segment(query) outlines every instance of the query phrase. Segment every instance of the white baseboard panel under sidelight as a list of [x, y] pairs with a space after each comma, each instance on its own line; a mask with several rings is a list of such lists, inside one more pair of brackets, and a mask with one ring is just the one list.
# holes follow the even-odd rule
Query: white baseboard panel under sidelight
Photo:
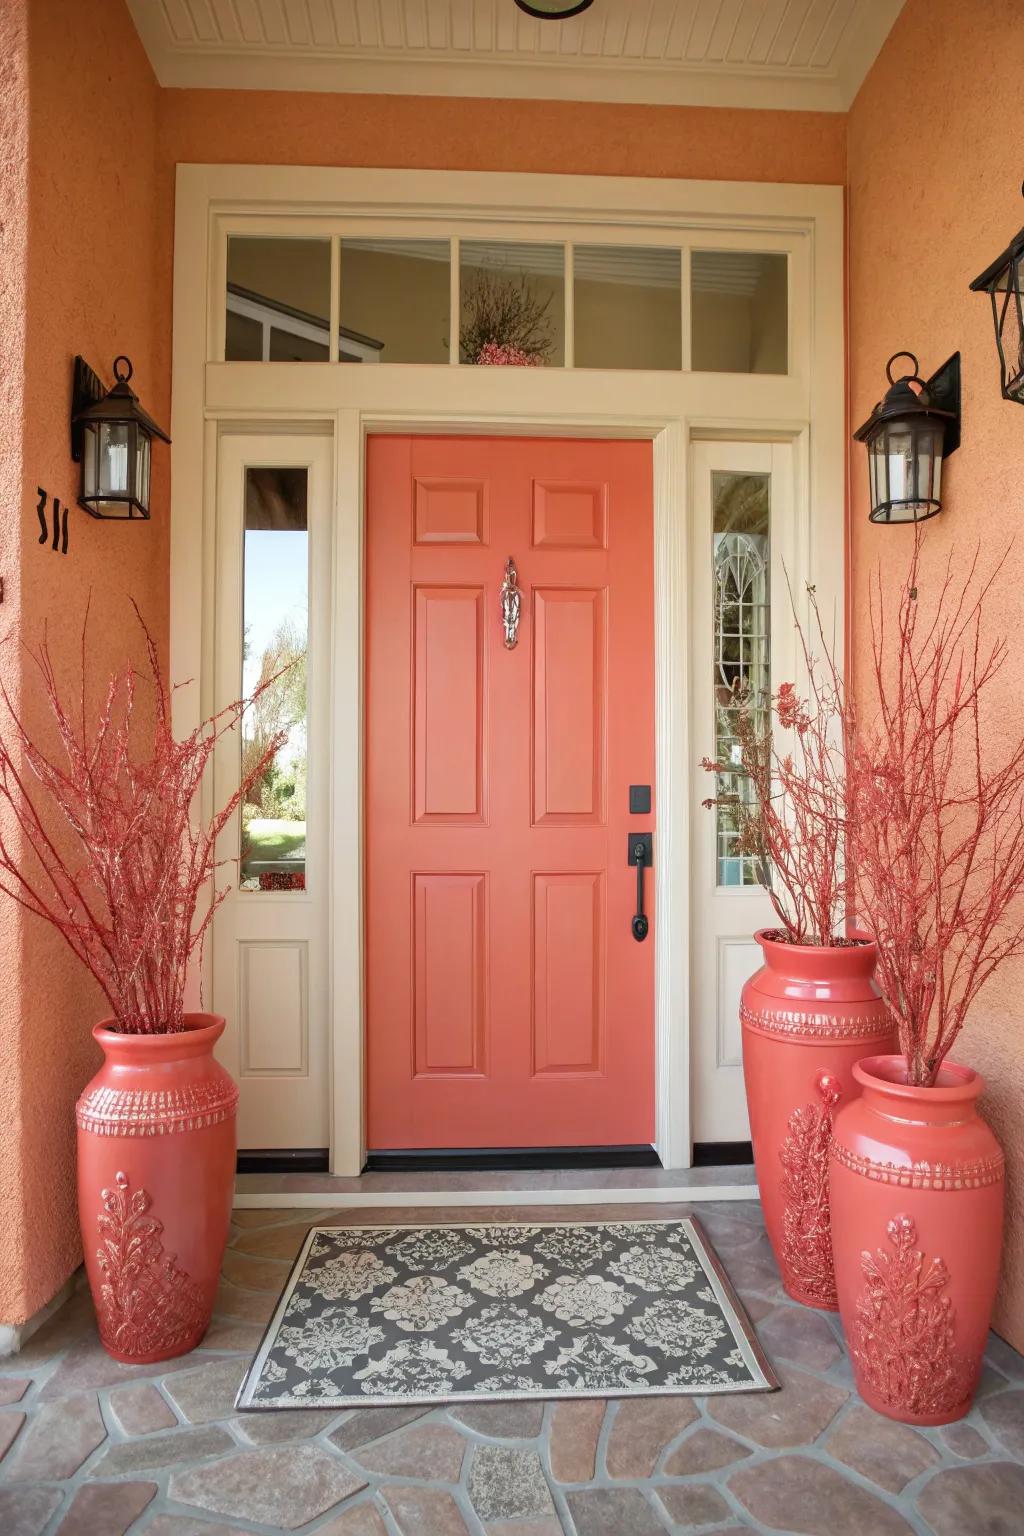
[[369, 1173], [353, 1178], [316, 1174], [244, 1174], [237, 1177], [234, 1205], [241, 1209], [355, 1209], [558, 1206], [659, 1205], [758, 1200], [759, 1194], [752, 1165], [678, 1170], [646, 1169], [453, 1173]]

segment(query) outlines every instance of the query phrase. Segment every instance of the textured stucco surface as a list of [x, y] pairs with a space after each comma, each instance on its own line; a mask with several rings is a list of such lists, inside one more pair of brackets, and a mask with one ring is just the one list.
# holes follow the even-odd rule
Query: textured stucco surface
[[165, 164], [176, 161], [430, 168], [839, 184], [844, 179], [845, 121], [841, 114], [556, 102], [203, 90], [161, 91], [161, 157]]
[[[21, 502], [27, 232], [28, 44], [23, 9], [19, 4], [0, 5], [0, 509], [0, 579], [3, 583], [3, 601], [0, 605], [0, 641], [15, 630], [20, 601], [21, 525], [15, 510]], [[22, 1214], [12, 1150], [20, 1128], [19, 1106], [14, 1086], [20, 1077], [19, 1028], [21, 975], [20, 925], [11, 906], [0, 907], [0, 1229], [7, 1239], [0, 1244], [0, 1298], [9, 1298], [18, 1289], [22, 1246]], [[20, 696], [20, 666], [14, 645], [8, 640], [0, 645], [0, 675], [15, 704]], [[4, 819], [1, 825], [6, 842], [16, 847], [14, 828]], [[0, 1304], [0, 1323], [10, 1320]]]
[[[1024, 541], [1020, 538], [1024, 482], [1024, 410], [1000, 397], [990, 308], [986, 297], [968, 292], [968, 284], [1005, 246], [1024, 222], [1019, 100], [1024, 68], [1024, 20], [1017, 0], [909, 0], [848, 116], [849, 255], [852, 427], [864, 420], [884, 389], [884, 362], [893, 352], [908, 347], [919, 356], [925, 377], [959, 348], [963, 366], [963, 444], [943, 475], [944, 513], [928, 525], [925, 582], [954, 550], [957, 559], [971, 555], [979, 537], [990, 560], [1017, 538], [990, 609], [993, 631], [1007, 635], [1011, 651], [1003, 682], [986, 724], [990, 742], [1021, 731], [1020, 687], [1024, 664]], [[1024, 1097], [1023, 964], [1013, 964], [993, 978], [953, 1054], [983, 1072], [989, 1086], [981, 1105], [1006, 1149], [1009, 1164], [1006, 1261], [995, 1327], [1020, 1349], [1024, 1344]], [[851, 479], [853, 626], [856, 682], [866, 689], [870, 637], [865, 621], [868, 579], [880, 560], [886, 585], [898, 584], [913, 537], [909, 530], [871, 528], [867, 520], [866, 454], [855, 444]]]
[[[18, 627], [23, 641], [38, 642], [44, 624], [70, 690], [80, 686], [77, 648], [87, 601], [92, 601], [90, 673], [97, 682], [140, 650], [126, 600], [133, 595], [162, 646], [166, 641], [168, 592], [167, 453], [155, 453], [154, 520], [133, 526], [93, 521], [75, 505], [78, 469], [70, 461], [68, 431], [73, 356], [79, 351], [109, 381], [115, 354], [130, 353], [141, 399], [159, 420], [169, 417], [169, 299], [165, 263], [157, 261], [158, 230], [170, 240], [169, 219], [158, 220], [155, 183], [157, 86], [121, 0], [5, 0], [0, 27], [5, 72], [17, 68], [7, 38], [27, 21], [27, 67], [12, 98], [5, 85], [3, 115], [28, 142], [27, 178], [23, 142], [15, 157], [5, 138], [4, 200], [14, 200], [24, 235], [25, 285], [7, 289], [0, 321], [4, 348], [25, 359], [22, 400], [5, 363], [2, 437], [5, 543], [18, 535], [20, 551], [0, 544], [9, 601], [0, 608], [0, 633]], [[75, 1207], [74, 1100], [97, 1061], [89, 1029], [104, 1012], [99, 994], [55, 934], [4, 904], [0, 914], [3, 995], [0, 1040], [4, 1111], [0, 1124], [0, 1226], [5, 1263], [0, 1271], [0, 1323], [22, 1322], [57, 1291], [81, 1258]], [[37, 543], [36, 486], [70, 504], [68, 556]], [[23, 674], [26, 716], [36, 725], [45, 719], [25, 657], [12, 645], [4, 666]]]

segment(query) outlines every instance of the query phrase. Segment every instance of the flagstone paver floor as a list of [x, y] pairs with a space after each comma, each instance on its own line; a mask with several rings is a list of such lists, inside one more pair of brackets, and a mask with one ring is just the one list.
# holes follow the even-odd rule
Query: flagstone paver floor
[[[1024, 1359], [993, 1336], [979, 1398], [967, 1420], [945, 1429], [916, 1431], [877, 1416], [857, 1400], [837, 1318], [798, 1307], [784, 1296], [755, 1201], [694, 1207], [618, 1207], [337, 1212], [237, 1211], [214, 1322], [200, 1350], [159, 1367], [125, 1368], [108, 1359], [98, 1342], [87, 1291], [81, 1289], [15, 1357], [0, 1361], [0, 1533], [5, 1536], [265, 1536], [284, 1531], [333, 1536], [655, 1536], [671, 1531], [723, 1536], [785, 1532], [813, 1536], [1019, 1536], [1024, 1530]], [[692, 1214], [702, 1219], [785, 1384], [779, 1394], [493, 1405], [236, 1414], [233, 1397], [307, 1227], [312, 1224], [632, 1218]]]

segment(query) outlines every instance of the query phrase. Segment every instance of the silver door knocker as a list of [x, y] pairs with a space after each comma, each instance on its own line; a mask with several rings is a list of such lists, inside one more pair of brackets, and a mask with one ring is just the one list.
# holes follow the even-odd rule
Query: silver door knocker
[[518, 584], [518, 575], [514, 560], [510, 557], [507, 562], [504, 578], [500, 591], [501, 607], [505, 647], [510, 650], [516, 646], [521, 610], [521, 591]]

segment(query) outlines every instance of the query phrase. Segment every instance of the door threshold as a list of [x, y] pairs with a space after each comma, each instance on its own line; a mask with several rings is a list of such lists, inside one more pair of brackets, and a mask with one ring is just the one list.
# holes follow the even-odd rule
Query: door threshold
[[760, 1197], [752, 1164], [667, 1170], [662, 1168], [486, 1171], [370, 1172], [353, 1177], [316, 1174], [240, 1175], [236, 1180], [235, 1207], [245, 1209], [392, 1209], [616, 1205], [652, 1206], [717, 1201], [755, 1200]]
[[751, 1141], [731, 1141], [727, 1142], [717, 1142], [693, 1143], [693, 1167], [734, 1166], [748, 1164], [753, 1164], [754, 1159]]
[[636, 1168], [640, 1167], [661, 1168], [661, 1162], [655, 1150], [649, 1145], [500, 1148], [399, 1149], [368, 1152], [363, 1172], [459, 1172]]
[[236, 1173], [240, 1175], [247, 1174], [313, 1174], [328, 1173], [330, 1164], [329, 1148], [269, 1149], [238, 1149], [236, 1156]]

